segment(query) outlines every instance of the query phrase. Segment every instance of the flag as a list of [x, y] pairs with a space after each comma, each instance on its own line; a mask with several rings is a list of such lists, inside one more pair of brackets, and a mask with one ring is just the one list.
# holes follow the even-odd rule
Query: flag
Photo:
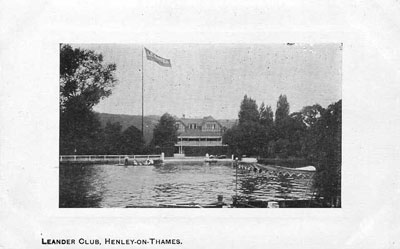
[[155, 62], [161, 66], [167, 67], [171, 67], [171, 63], [169, 59], [166, 59], [159, 56], [146, 48], [144, 48], [146, 53], [146, 57], [147, 59]]

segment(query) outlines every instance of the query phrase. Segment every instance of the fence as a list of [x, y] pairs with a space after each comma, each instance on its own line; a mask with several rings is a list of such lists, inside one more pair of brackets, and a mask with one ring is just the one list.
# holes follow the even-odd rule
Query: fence
[[61, 163], [62, 162], [74, 162], [78, 163], [83, 162], [116, 162], [120, 163], [124, 162], [125, 158], [137, 160], [155, 159], [164, 160], [164, 153], [163, 153], [159, 155], [60, 155], [59, 159]]

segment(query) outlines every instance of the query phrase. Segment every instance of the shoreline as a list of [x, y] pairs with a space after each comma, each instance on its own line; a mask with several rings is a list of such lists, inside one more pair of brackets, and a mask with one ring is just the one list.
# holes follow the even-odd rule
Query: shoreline
[[[202, 156], [200, 157], [183, 157], [179, 158], [173, 157], [165, 157], [164, 162], [164, 163], [169, 162], [206, 162], [207, 157]], [[224, 158], [226, 159], [212, 159], [214, 163], [215, 162], [231, 162], [235, 161], [229, 158]]]

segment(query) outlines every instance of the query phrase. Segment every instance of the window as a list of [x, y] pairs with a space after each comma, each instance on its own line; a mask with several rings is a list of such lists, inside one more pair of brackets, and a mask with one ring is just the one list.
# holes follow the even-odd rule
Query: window
[[206, 124], [206, 129], [209, 130], [216, 130], [217, 128], [216, 124], [214, 123], [210, 123]]
[[207, 140], [209, 141], [216, 142], [221, 141], [221, 138], [208, 138]]
[[191, 124], [189, 124], [189, 129], [197, 129], [197, 124], [193, 123]]

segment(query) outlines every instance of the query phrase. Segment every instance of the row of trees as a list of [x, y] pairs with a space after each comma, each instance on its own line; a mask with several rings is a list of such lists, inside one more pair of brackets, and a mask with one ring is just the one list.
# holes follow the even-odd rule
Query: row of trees
[[[322, 132], [321, 127], [323, 122], [331, 112], [335, 105], [341, 105], [341, 100], [325, 109], [319, 105], [307, 106], [298, 112], [290, 113], [290, 107], [286, 95], [280, 95], [277, 103], [277, 107], [274, 115], [271, 107], [262, 103], [259, 109], [255, 100], [245, 95], [240, 105], [239, 118], [237, 125], [227, 130], [223, 137], [223, 143], [228, 144], [233, 154], [273, 158], [278, 157], [282, 158], [293, 157], [304, 157], [313, 156], [314, 143], [316, 136]], [[342, 117], [336, 117], [338, 120]]]
[[340, 196], [341, 162], [341, 109], [342, 102], [341, 100], [328, 106], [326, 109], [317, 104], [305, 107], [299, 112], [290, 113], [290, 106], [285, 95], [279, 96], [276, 109], [274, 116], [270, 106], [265, 106], [263, 102], [259, 108], [255, 101], [245, 95], [240, 105], [239, 118], [238, 124], [227, 131], [223, 137], [223, 142], [228, 145], [231, 151], [237, 155], [245, 155], [269, 158], [285, 158], [292, 157], [305, 159], [311, 164], [317, 166], [317, 174], [315, 183], [320, 195], [329, 198], [334, 198]]

